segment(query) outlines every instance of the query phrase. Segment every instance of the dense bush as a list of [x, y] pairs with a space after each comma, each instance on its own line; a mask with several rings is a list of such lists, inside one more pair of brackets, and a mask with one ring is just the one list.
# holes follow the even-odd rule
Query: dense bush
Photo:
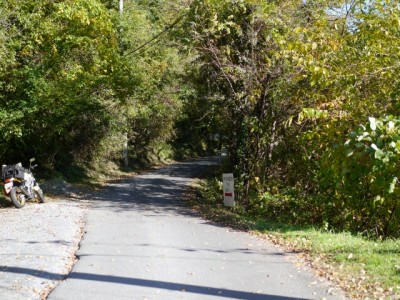
[[399, 195], [398, 179], [400, 175], [400, 119], [391, 116], [380, 119], [369, 117], [369, 124], [361, 125], [356, 131], [349, 133], [349, 138], [345, 143], [339, 164], [337, 165], [341, 167], [341, 176], [342, 180], [340, 184], [342, 193], [346, 195], [347, 202], [347, 206], [353, 210], [354, 220], [360, 228], [365, 227], [367, 223], [378, 235], [397, 235], [400, 224]]
[[[237, 177], [238, 203], [252, 213], [299, 222], [307, 222], [372, 233], [378, 236], [397, 236], [399, 228], [397, 178], [397, 119], [385, 115], [399, 115], [400, 76], [398, 63], [400, 56], [398, 50], [400, 38], [399, 7], [393, 2], [354, 1], [350, 4], [344, 1], [275, 1], [271, 2], [243, 0], [235, 1], [197, 0], [192, 2], [184, 24], [186, 29], [183, 43], [196, 54], [194, 60], [197, 76], [192, 86], [198, 93], [192, 93], [196, 98], [187, 109], [188, 115], [198, 112], [192, 126], [200, 125], [203, 118], [212, 122], [213, 126], [203, 127], [205, 135], [220, 134], [220, 145], [228, 149], [231, 167]], [[360, 129], [356, 129], [370, 117], [370, 123]]]
[[151, 151], [172, 137], [171, 131], [178, 107], [175, 96], [167, 91], [174, 89], [177, 82], [173, 78], [177, 56], [176, 51], [164, 45], [138, 53], [134, 50], [144, 44], [162, 29], [165, 20], [154, 20], [152, 10], [145, 2], [141, 8], [134, 2], [125, 3], [123, 15], [118, 13], [118, 3], [114, 1], [91, 0], [65, 1], [12, 1], [0, 3], [0, 159], [5, 163], [25, 161], [34, 156], [42, 167], [67, 174], [69, 169], [76, 170], [108, 161], [120, 162], [124, 146], [128, 144], [132, 158], [137, 158], [136, 151]]

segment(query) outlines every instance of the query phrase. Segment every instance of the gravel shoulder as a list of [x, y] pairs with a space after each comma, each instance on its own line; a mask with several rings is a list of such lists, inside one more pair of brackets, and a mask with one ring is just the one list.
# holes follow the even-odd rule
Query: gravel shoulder
[[23, 209], [17, 209], [12, 207], [0, 208], [0, 294], [2, 299], [44, 299], [47, 295], [59, 282], [65, 278], [70, 271], [75, 261], [75, 254], [82, 236], [87, 208], [85, 200], [73, 200], [65, 198], [49, 199], [47, 203], [42, 204], [36, 203], [27, 203]]

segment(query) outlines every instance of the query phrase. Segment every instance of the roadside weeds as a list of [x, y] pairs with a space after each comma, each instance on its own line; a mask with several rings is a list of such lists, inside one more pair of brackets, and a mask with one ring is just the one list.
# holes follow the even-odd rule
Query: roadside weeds
[[288, 252], [296, 253], [298, 258], [312, 269], [319, 276], [327, 279], [344, 290], [348, 296], [354, 299], [400, 299], [400, 241], [378, 241], [368, 240], [360, 236], [355, 236], [348, 233], [337, 233], [324, 231], [312, 228], [285, 226], [270, 223], [239, 214], [234, 209], [226, 208], [221, 204], [216, 204], [201, 198], [200, 187], [195, 183], [187, 195], [188, 203], [205, 218], [222, 225], [249, 232], [267, 240]]

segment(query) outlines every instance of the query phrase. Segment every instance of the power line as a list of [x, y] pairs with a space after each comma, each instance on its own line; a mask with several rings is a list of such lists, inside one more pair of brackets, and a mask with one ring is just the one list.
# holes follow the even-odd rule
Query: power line
[[135, 53], [139, 51], [159, 38], [174, 27], [181, 21], [186, 14], [182, 14], [184, 15], [179, 16], [173, 23], [169, 25], [162, 31], [146, 42], [140, 46], [124, 54], [124, 56], [130, 55]]

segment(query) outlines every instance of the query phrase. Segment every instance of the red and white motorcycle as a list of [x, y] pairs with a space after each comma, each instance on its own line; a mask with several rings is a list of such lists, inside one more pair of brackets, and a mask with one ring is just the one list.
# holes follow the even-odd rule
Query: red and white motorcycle
[[33, 200], [36, 198], [42, 203], [44, 203], [45, 199], [42, 191], [35, 179], [32, 173], [32, 171], [37, 165], [32, 166], [32, 162], [36, 159], [32, 158], [30, 161], [30, 165], [28, 169], [23, 168], [20, 163], [13, 165], [2, 165], [2, 179], [4, 183], [4, 194], [10, 197], [13, 203], [17, 208], [21, 208], [25, 205], [26, 201]]

